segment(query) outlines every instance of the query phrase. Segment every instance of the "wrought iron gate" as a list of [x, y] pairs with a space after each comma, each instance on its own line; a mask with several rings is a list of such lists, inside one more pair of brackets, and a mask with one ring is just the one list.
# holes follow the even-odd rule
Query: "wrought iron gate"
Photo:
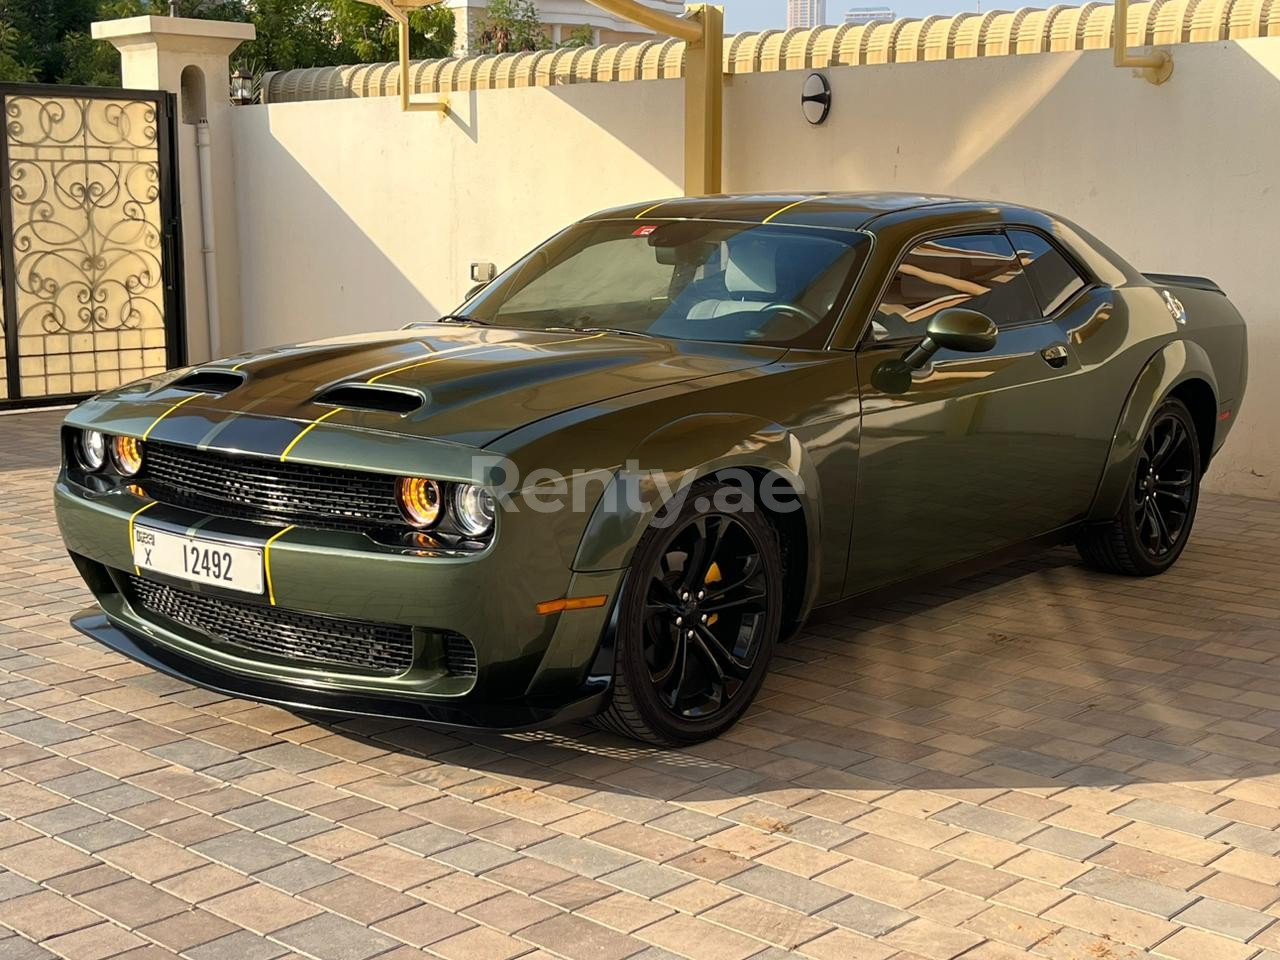
[[89, 88], [0, 84], [0, 114], [5, 121], [0, 143], [0, 365], [0, 406], [33, 406], [97, 392], [181, 364], [185, 355], [181, 306], [180, 225], [175, 164], [172, 95], [160, 92]]

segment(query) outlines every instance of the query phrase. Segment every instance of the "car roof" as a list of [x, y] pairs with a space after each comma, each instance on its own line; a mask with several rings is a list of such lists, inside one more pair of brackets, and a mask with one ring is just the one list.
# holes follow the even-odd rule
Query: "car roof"
[[585, 218], [589, 221], [616, 219], [700, 219], [860, 230], [880, 216], [921, 208], [973, 203], [973, 201], [949, 196], [913, 193], [881, 192], [813, 192], [806, 193], [747, 194], [665, 199], [660, 201], [633, 204], [604, 211]]

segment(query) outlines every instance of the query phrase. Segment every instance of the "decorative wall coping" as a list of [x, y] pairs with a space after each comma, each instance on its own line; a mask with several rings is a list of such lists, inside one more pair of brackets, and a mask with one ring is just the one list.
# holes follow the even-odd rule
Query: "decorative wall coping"
[[[1049, 8], [898, 19], [867, 24], [743, 33], [725, 39], [725, 71], [734, 74], [1101, 49], [1112, 47], [1113, 5], [1089, 1], [1082, 6], [1055, 5]], [[581, 83], [680, 78], [684, 75], [684, 41], [657, 39], [606, 46], [417, 61], [410, 67], [414, 94]], [[1129, 47], [1280, 36], [1280, 0], [1152, 0], [1132, 3], [1129, 13]], [[263, 100], [269, 103], [399, 95], [398, 63], [379, 63], [273, 72], [264, 77]]]

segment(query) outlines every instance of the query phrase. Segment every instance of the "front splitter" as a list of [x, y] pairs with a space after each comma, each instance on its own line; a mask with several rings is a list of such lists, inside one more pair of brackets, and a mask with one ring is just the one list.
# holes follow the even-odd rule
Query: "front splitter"
[[603, 710], [610, 690], [605, 685], [584, 692], [567, 703], [552, 705], [525, 702], [477, 705], [395, 697], [382, 697], [278, 682], [227, 671], [172, 651], [112, 622], [95, 606], [72, 616], [71, 625], [81, 633], [127, 657], [187, 683], [222, 694], [300, 712], [314, 712], [344, 716], [366, 716], [407, 721], [443, 729], [482, 732], [517, 732], [542, 729], [561, 723], [590, 718]]

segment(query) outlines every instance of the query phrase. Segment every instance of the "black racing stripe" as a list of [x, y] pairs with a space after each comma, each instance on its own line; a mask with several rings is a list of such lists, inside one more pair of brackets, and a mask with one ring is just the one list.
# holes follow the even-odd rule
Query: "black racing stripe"
[[147, 442], [158, 441], [196, 446], [211, 432], [234, 414], [208, 409], [200, 405], [200, 400], [196, 400], [170, 413], [153, 426], [147, 436]]
[[786, 225], [855, 230], [864, 226], [871, 218], [865, 211], [839, 208], [823, 208], [814, 204], [804, 204], [780, 215], [770, 222], [775, 225]]
[[201, 442], [203, 446], [277, 458], [309, 424], [250, 414], [244, 414], [232, 417], [219, 428], [206, 435]]

